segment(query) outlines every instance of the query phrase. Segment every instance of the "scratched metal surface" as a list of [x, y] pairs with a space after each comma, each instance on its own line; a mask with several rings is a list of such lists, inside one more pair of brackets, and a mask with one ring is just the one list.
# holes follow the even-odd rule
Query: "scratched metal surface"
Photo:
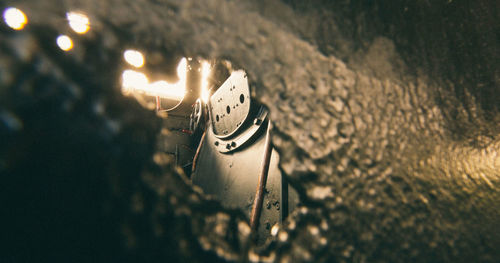
[[210, 98], [210, 113], [213, 130], [216, 136], [223, 138], [229, 137], [239, 130], [243, 125], [245, 121], [250, 114], [251, 103], [250, 96], [250, 91], [246, 74], [243, 70], [239, 70], [232, 73], [230, 77], [224, 82]]

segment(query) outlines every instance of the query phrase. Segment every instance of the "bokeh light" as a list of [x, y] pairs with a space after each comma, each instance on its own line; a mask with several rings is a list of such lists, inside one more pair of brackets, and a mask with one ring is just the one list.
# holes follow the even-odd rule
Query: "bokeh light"
[[5, 10], [3, 14], [3, 15], [5, 23], [11, 28], [15, 30], [22, 30], [28, 22], [28, 20], [26, 16], [21, 10], [16, 8], [11, 7], [6, 9]]
[[145, 62], [145, 61], [144, 57], [142, 53], [136, 50], [126, 50], [124, 53], [124, 58], [127, 63], [137, 68], [139, 68], [143, 66]]
[[67, 12], [66, 15], [67, 19], [72, 30], [79, 34], [83, 34], [87, 33], [90, 28], [89, 18], [84, 14], [76, 12]]
[[59, 47], [60, 48], [64, 51], [68, 51], [72, 49], [73, 47], [73, 41], [68, 36], [64, 35], [60, 35], [57, 39], [56, 42]]
[[207, 103], [209, 98], [208, 81], [211, 69], [210, 65], [207, 61], [203, 61], [201, 64], [201, 71], [202, 75], [201, 84], [202, 91], [201, 94], [201, 98], [203, 102]]
[[181, 85], [171, 84], [165, 81], [156, 81], [158, 82], [151, 83], [148, 88], [150, 90], [148, 90], [150, 94], [164, 98], [167, 98], [176, 100], [180, 100], [184, 98], [185, 94], [185, 87]]
[[143, 91], [147, 88], [148, 84], [148, 78], [142, 73], [132, 70], [125, 70], [122, 75], [122, 91], [127, 94], [128, 93], [137, 90], [143, 90]]
[[146, 75], [140, 72], [133, 70], [125, 70], [122, 75], [122, 92], [127, 95], [127, 94], [136, 92], [152, 96], [158, 96], [162, 98], [177, 100], [181, 101], [184, 97], [186, 92], [187, 68], [187, 58], [182, 58], [177, 68], [177, 72], [179, 79], [176, 83], [169, 83], [166, 81], [162, 80], [150, 83]]

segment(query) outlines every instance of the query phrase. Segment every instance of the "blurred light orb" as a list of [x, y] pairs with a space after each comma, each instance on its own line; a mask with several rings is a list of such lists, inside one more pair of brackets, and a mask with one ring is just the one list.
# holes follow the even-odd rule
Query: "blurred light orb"
[[3, 15], [5, 23], [11, 28], [15, 30], [22, 30], [28, 22], [28, 20], [26, 16], [21, 10], [16, 8], [11, 7], [6, 9], [5, 10], [3, 14]]
[[203, 102], [207, 103], [209, 99], [210, 94], [209, 93], [208, 87], [209, 83], [208, 82], [211, 69], [210, 65], [207, 61], [203, 61], [201, 64], [201, 70], [202, 76], [201, 85], [202, 91], [201, 98]]
[[139, 90], [144, 92], [147, 88], [149, 81], [148, 79], [143, 73], [132, 70], [125, 70], [122, 74], [122, 90], [125, 94], [126, 93], [132, 92], [136, 90]]
[[81, 13], [75, 12], [67, 12], [66, 15], [67, 19], [72, 30], [79, 34], [85, 34], [90, 28], [89, 18], [85, 15]]
[[122, 74], [122, 93], [126, 95], [131, 94], [144, 94], [150, 96], [157, 96], [161, 98], [165, 98], [175, 100], [182, 100], [186, 93], [187, 67], [187, 58], [182, 58], [177, 67], [177, 72], [179, 79], [176, 83], [168, 83], [167, 81], [161, 80], [150, 83], [148, 77], [143, 73], [133, 70], [125, 70]]
[[148, 87], [148, 93], [152, 95], [175, 100], [181, 100], [184, 98], [186, 91], [185, 86], [173, 84], [171, 84], [167, 82], [162, 80], [163, 81], [158, 81], [150, 84]]
[[129, 50], [131, 49], [124, 51], [124, 58], [127, 63], [137, 68], [139, 68], [143, 66], [145, 62], [145, 61], [144, 57], [142, 53], [136, 50]]
[[60, 35], [57, 39], [56, 42], [59, 47], [60, 48], [64, 51], [68, 51], [72, 49], [73, 47], [73, 41], [68, 36], [64, 35]]

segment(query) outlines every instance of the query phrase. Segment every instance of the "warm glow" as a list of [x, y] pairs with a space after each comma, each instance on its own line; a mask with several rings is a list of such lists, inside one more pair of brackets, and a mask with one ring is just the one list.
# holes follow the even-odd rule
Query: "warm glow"
[[143, 66], [145, 61], [142, 53], [136, 50], [126, 50], [124, 53], [124, 58], [127, 63], [137, 68], [139, 68]]
[[81, 13], [73, 12], [67, 12], [66, 15], [68, 21], [71, 28], [77, 33], [81, 34], [85, 34], [90, 28], [89, 22], [89, 18], [85, 15]]
[[122, 75], [122, 90], [126, 93], [131, 92], [135, 90], [143, 90], [147, 88], [148, 84], [148, 78], [142, 73], [131, 70], [125, 70]]
[[58, 46], [64, 51], [68, 51], [72, 49], [73, 48], [73, 44], [72, 39], [65, 35], [60, 35], [57, 39], [56, 41]]
[[208, 78], [211, 70], [209, 62], [203, 61], [201, 65], [201, 74], [202, 72], [201, 87], [202, 89], [201, 98], [204, 103], [207, 103], [209, 98], [208, 83]]
[[16, 8], [10, 8], [6, 9], [3, 14], [4, 20], [6, 24], [10, 27], [15, 30], [22, 30], [28, 22], [28, 20], [25, 14], [20, 10]]
[[177, 85], [180, 83], [172, 84], [167, 83], [169, 82], [163, 81], [156, 81], [158, 82], [151, 83], [148, 88], [148, 93], [152, 95], [167, 98], [178, 100], [184, 99], [183, 98], [185, 94], [185, 86], [181, 85]]
[[183, 100], [186, 90], [187, 68], [187, 61], [184, 57], [180, 62], [177, 68], [177, 72], [179, 79], [179, 81], [173, 84], [169, 83], [165, 81], [157, 81], [150, 84], [147, 77], [142, 73], [132, 70], [124, 70], [122, 77], [122, 89], [125, 94], [132, 92], [144, 93], [151, 96], [158, 96], [164, 98], [179, 100]]

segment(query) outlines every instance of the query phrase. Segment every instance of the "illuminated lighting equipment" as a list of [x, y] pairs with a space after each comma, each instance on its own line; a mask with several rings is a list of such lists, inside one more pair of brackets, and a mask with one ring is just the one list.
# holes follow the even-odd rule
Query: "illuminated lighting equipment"
[[15, 30], [22, 30], [28, 22], [28, 20], [26, 16], [21, 10], [16, 8], [11, 7], [6, 9], [5, 10], [3, 14], [3, 15], [5, 23], [11, 28]]
[[152, 95], [170, 99], [181, 100], [184, 98], [185, 94], [185, 85], [177, 85], [181, 83], [169, 84], [168, 82], [164, 81], [156, 81], [158, 82], [150, 83], [148, 93]]
[[147, 77], [142, 73], [132, 70], [125, 70], [122, 75], [122, 90], [124, 94], [133, 93], [131, 92], [142, 93], [151, 96], [158, 96], [162, 98], [165, 98], [177, 100], [181, 100], [184, 98], [186, 91], [187, 67], [187, 58], [182, 58], [177, 68], [177, 73], [179, 78], [178, 82], [172, 84], [162, 80], [150, 83]]
[[124, 58], [127, 63], [137, 68], [139, 68], [143, 66], [145, 62], [145, 61], [144, 57], [142, 53], [136, 50], [126, 50], [124, 53]]
[[73, 47], [73, 41], [68, 36], [64, 35], [60, 35], [57, 39], [56, 42], [59, 47], [60, 48], [64, 51], [68, 51], [72, 49]]
[[148, 79], [143, 73], [137, 72], [133, 70], [125, 70], [122, 75], [122, 91], [127, 94], [128, 93], [137, 90], [139, 91], [145, 89], [148, 85]]
[[83, 34], [87, 33], [90, 28], [89, 18], [85, 15], [81, 13], [75, 12], [67, 12], [66, 15], [69, 25], [72, 29], [74, 31], [79, 34]]
[[208, 79], [211, 69], [210, 65], [207, 61], [203, 61], [201, 65], [201, 71], [202, 75], [201, 84], [202, 91], [201, 94], [201, 98], [204, 103], [207, 103], [209, 98], [208, 83]]

